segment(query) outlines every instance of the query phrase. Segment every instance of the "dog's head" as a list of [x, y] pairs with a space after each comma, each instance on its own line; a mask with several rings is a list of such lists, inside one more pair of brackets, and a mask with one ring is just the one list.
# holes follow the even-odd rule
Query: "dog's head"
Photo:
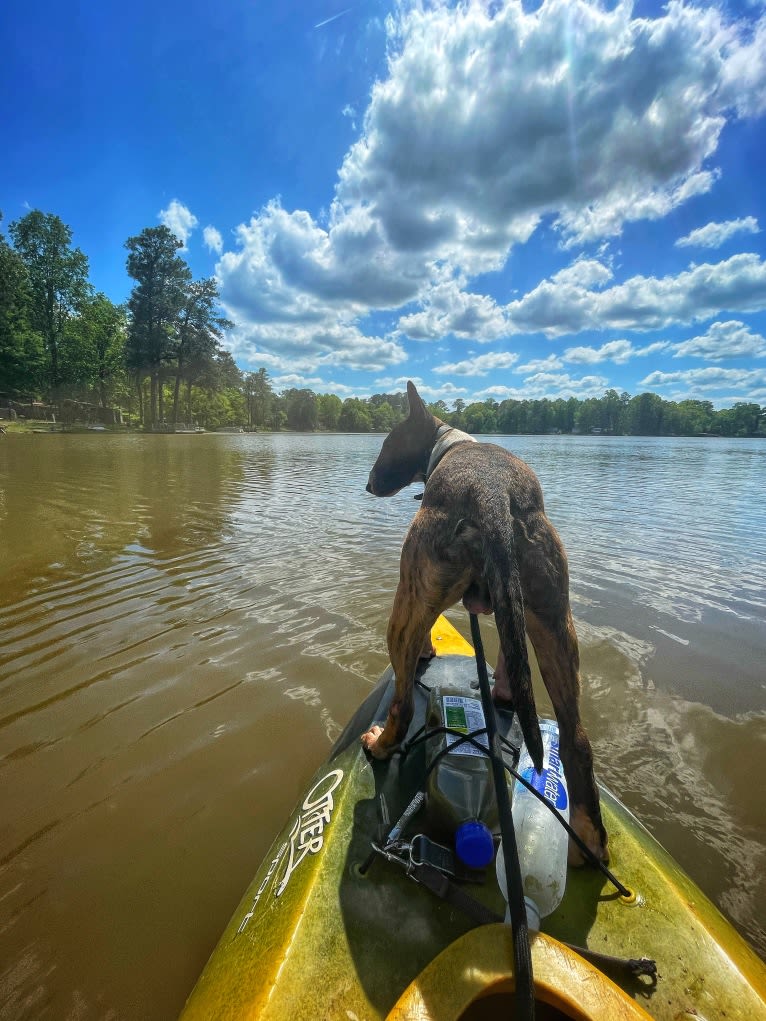
[[375, 496], [391, 496], [413, 482], [424, 479], [437, 430], [442, 423], [429, 412], [412, 382], [408, 382], [407, 389], [409, 404], [409, 414], [407, 419], [393, 428], [384, 441], [379, 455], [370, 473], [366, 490]]

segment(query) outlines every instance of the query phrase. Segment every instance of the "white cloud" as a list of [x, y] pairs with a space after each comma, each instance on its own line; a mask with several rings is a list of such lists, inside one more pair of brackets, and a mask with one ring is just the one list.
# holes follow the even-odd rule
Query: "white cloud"
[[507, 333], [507, 326], [503, 312], [489, 296], [468, 293], [462, 290], [458, 281], [450, 280], [432, 285], [423, 301], [424, 310], [400, 318], [398, 328], [412, 339], [425, 340], [438, 339], [448, 334], [467, 339], [473, 339], [483, 342], [497, 339]]
[[198, 224], [198, 220], [185, 205], [176, 199], [172, 199], [168, 207], [158, 212], [158, 218], [182, 243], [185, 251], [189, 237]]
[[719, 263], [697, 265], [679, 274], [658, 278], [637, 275], [620, 284], [597, 291], [558, 275], [543, 282], [523, 297], [505, 307], [509, 332], [541, 332], [550, 338], [586, 330], [613, 329], [653, 330], [675, 324], [690, 323], [718, 315], [721, 311], [754, 312], [766, 309], [766, 263], [756, 254], [739, 254]]
[[692, 196], [709, 192], [718, 176], [717, 172], [701, 171], [682, 179], [677, 183], [670, 182], [666, 186], [643, 191], [623, 189], [622, 194], [614, 194], [610, 200], [576, 208], [562, 215], [558, 224], [564, 230], [563, 248], [571, 248], [585, 241], [592, 241], [621, 234], [624, 223], [631, 221], [662, 219]]
[[446, 382], [434, 385], [427, 384], [421, 377], [411, 374], [395, 377], [379, 377], [374, 382], [375, 392], [399, 392], [405, 389], [408, 381], [412, 381], [422, 396], [434, 401], [441, 399], [452, 400], [458, 397], [465, 397], [467, 391], [465, 387], [459, 387], [451, 382]]
[[730, 103], [741, 117], [756, 116], [766, 111], [766, 20], [762, 17], [755, 26], [750, 39], [737, 40], [727, 51], [721, 70], [722, 99]]
[[678, 247], [699, 247], [718, 248], [736, 234], [742, 233], [759, 234], [759, 227], [757, 219], [752, 216], [723, 222], [711, 222], [704, 226], [692, 231], [687, 235], [678, 239], [674, 244]]
[[723, 390], [743, 390], [766, 386], [766, 370], [727, 369], [715, 367], [673, 372], [658, 371], [651, 373], [639, 382], [640, 386], [659, 388], [680, 385], [690, 388], [694, 392], [705, 393]]
[[389, 23], [395, 36], [388, 78], [375, 84], [362, 138], [350, 151], [341, 170], [338, 198], [345, 205], [370, 201], [392, 246], [435, 250], [468, 269], [473, 258], [500, 261], [517, 235], [527, 236], [542, 215], [555, 215], [564, 240], [589, 240], [619, 233], [625, 221], [661, 217], [693, 195], [710, 190], [716, 173], [703, 165], [714, 153], [738, 82], [754, 96], [762, 89], [766, 71], [738, 58], [751, 44], [715, 10], [671, 4], [658, 19], [631, 18], [631, 4], [618, 4], [611, 10], [579, 0], [550, 0], [529, 13], [519, 4], [415, 7]]
[[562, 357], [565, 362], [584, 364], [594, 364], [606, 361], [611, 361], [617, 364], [624, 364], [636, 357], [644, 357], [664, 351], [669, 345], [664, 341], [656, 342], [643, 347], [636, 347], [629, 340], [622, 339], [604, 343], [599, 348], [587, 347], [574, 347], [566, 349]]
[[[625, 223], [662, 218], [692, 197], [709, 192], [719, 173], [712, 165], [727, 118], [756, 115], [766, 107], [766, 29], [728, 21], [719, 7], [670, 4], [654, 18], [634, 17], [630, 2], [608, 6], [583, 0], [546, 0], [532, 11], [516, 0], [475, 1], [451, 7], [445, 3], [401, 5], [388, 20], [389, 50], [387, 73], [374, 85], [358, 138], [344, 158], [326, 223], [304, 210], [287, 211], [273, 200], [237, 232], [237, 249], [223, 253], [217, 267], [223, 301], [257, 348], [281, 358], [285, 333], [294, 330], [310, 350], [312, 331], [325, 339], [313, 348], [342, 359], [356, 346], [348, 338], [368, 312], [419, 306], [401, 317], [397, 328], [412, 338], [431, 339], [448, 334], [484, 342], [531, 330], [552, 337], [589, 329], [651, 329], [734, 311], [766, 307], [766, 273], [758, 257], [745, 255], [662, 280], [640, 277], [609, 287], [613, 272], [600, 260], [582, 259], [507, 307], [466, 288], [475, 275], [503, 268], [513, 246], [527, 242], [543, 220], [554, 225], [565, 248], [619, 235]], [[393, 364], [402, 354], [396, 339], [386, 338], [377, 364]]]
[[519, 355], [510, 351], [486, 354], [451, 364], [445, 364], [434, 367], [434, 371], [439, 374], [478, 376], [483, 376], [499, 370], [506, 370], [512, 368], [518, 360]]
[[606, 285], [612, 277], [612, 270], [601, 262], [595, 259], [581, 258], [554, 274], [551, 279], [553, 283], [561, 287], [573, 287], [583, 289], [600, 288]]
[[766, 357], [766, 340], [762, 335], [753, 333], [743, 322], [735, 321], [712, 323], [706, 333], [674, 346], [674, 358], [697, 357], [710, 361], [717, 361], [741, 357]]
[[513, 372], [521, 374], [526, 373], [533, 374], [543, 372], [551, 372], [563, 368], [564, 363], [560, 357], [556, 355], [551, 355], [542, 359], [534, 359], [526, 363], [516, 366]]
[[204, 228], [203, 233], [203, 238], [205, 244], [211, 252], [215, 252], [220, 255], [223, 250], [223, 238], [220, 232], [213, 226], [209, 225]]
[[326, 380], [320, 377], [303, 375], [296, 373], [288, 373], [283, 375], [272, 376], [271, 381], [276, 391], [294, 388], [299, 389], [311, 389], [321, 394], [333, 393], [343, 398], [357, 395], [357, 389], [346, 385]]
[[316, 325], [291, 324], [287, 327], [281, 324], [254, 325], [235, 328], [226, 338], [226, 345], [238, 362], [254, 367], [264, 366], [283, 375], [293, 372], [309, 376], [325, 366], [343, 366], [352, 370], [379, 371], [406, 360], [406, 353], [397, 341], [384, 337], [366, 336], [355, 325], [336, 322]]
[[237, 228], [239, 250], [224, 253], [217, 266], [224, 302], [242, 319], [254, 323], [317, 323], [340, 316], [347, 319], [373, 308], [397, 308], [413, 298], [427, 279], [426, 271], [386, 246], [381, 238], [379, 226], [363, 208], [337, 221], [332, 214], [329, 229], [321, 228], [306, 211], [286, 212], [277, 201], [272, 201], [246, 224]]
[[516, 387], [493, 385], [481, 391], [476, 395], [477, 399], [485, 399], [491, 397], [499, 401], [506, 399], [525, 400], [541, 399], [545, 397], [552, 399], [575, 397], [583, 399], [590, 397], [601, 397], [609, 386], [609, 380], [605, 377], [597, 375], [589, 375], [577, 378], [565, 373], [538, 372], [525, 379], [522, 386]]
[[351, 124], [352, 130], [356, 131], [357, 127], [357, 111], [351, 104], [347, 104], [342, 110], [342, 115], [350, 120]]
[[468, 396], [465, 388], [457, 387], [448, 382], [441, 384], [437, 383], [432, 385], [426, 384], [417, 385], [418, 391], [422, 396], [432, 402], [439, 400], [444, 400], [450, 402], [458, 398], [464, 399]]

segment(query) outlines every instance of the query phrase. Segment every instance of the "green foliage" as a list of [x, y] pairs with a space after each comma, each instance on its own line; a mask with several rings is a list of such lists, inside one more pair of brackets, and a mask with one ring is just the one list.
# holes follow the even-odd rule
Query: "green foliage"
[[498, 413], [494, 403], [478, 402], [467, 406], [462, 415], [462, 428], [469, 433], [490, 433], [498, 431]]
[[42, 338], [46, 354], [45, 381], [56, 395], [63, 380], [61, 360], [61, 350], [67, 328], [73, 316], [79, 313], [92, 290], [88, 280], [88, 260], [78, 248], [71, 248], [72, 231], [58, 216], [34, 210], [10, 225], [9, 230], [16, 251], [26, 268], [30, 289], [29, 319], [31, 326]]
[[0, 379], [2, 388], [14, 392], [38, 393], [44, 381], [45, 365], [45, 355], [42, 337], [32, 326], [32, 293], [28, 272], [23, 260], [0, 235]]
[[[128, 325], [125, 361], [136, 385], [142, 417], [147, 424], [164, 420], [167, 395], [163, 382], [168, 376], [173, 378], [171, 421], [175, 423], [194, 416], [193, 390], [195, 386], [209, 395], [216, 390], [242, 390], [242, 375], [230, 354], [220, 347], [224, 331], [235, 325], [217, 312], [219, 297], [217, 283], [213, 278], [194, 281], [186, 262], [177, 254], [183, 244], [165, 226], [146, 228], [126, 242], [128, 274], [136, 281], [128, 303]], [[226, 405], [204, 406], [204, 415], [219, 424], [237, 424], [226, 420], [232, 413], [230, 400]], [[149, 376], [150, 388], [147, 403], [143, 382]], [[184, 408], [182, 402], [182, 384], [186, 386]], [[245, 408], [244, 393], [240, 407]]]
[[316, 395], [312, 390], [289, 389], [282, 394], [288, 428], [298, 431], [314, 431], [317, 427], [319, 420]]
[[126, 264], [128, 275], [136, 281], [128, 303], [129, 320], [126, 359], [128, 368], [134, 375], [138, 385], [148, 375], [151, 383], [149, 406], [145, 413], [145, 420], [153, 424], [163, 417], [163, 390], [160, 384], [161, 369], [174, 355], [175, 335], [191, 283], [191, 273], [184, 260], [176, 254], [183, 244], [165, 225], [143, 229], [140, 235], [129, 238], [125, 245], [129, 253]]
[[229, 320], [215, 314], [219, 295], [216, 281], [211, 278], [195, 282], [189, 282], [183, 292], [183, 301], [173, 328], [168, 360], [175, 360], [175, 381], [172, 420], [178, 423], [181, 382], [186, 381], [188, 385], [203, 376], [218, 359], [214, 372], [221, 385], [235, 387], [241, 383], [241, 374], [229, 354], [221, 351], [219, 343], [224, 331], [234, 326]]
[[269, 377], [264, 367], [255, 372], [248, 373], [244, 379], [244, 390], [247, 412], [247, 423], [251, 428], [260, 429], [271, 428], [273, 420], [273, 413], [275, 406], [275, 398]]
[[344, 401], [339, 421], [339, 426], [341, 430], [349, 432], [368, 432], [372, 430], [372, 418], [369, 410], [365, 402], [356, 398], [349, 398]]
[[197, 423], [206, 429], [213, 430], [220, 428], [242, 425], [246, 415], [246, 406], [245, 397], [240, 389], [228, 387], [217, 389], [206, 389], [199, 387], [193, 387], [189, 420]]
[[126, 311], [123, 306], [116, 306], [102, 293], [89, 296], [83, 303], [78, 314], [69, 321], [61, 351], [61, 383], [71, 396], [98, 403], [105, 408], [110, 405], [117, 394], [124, 394], [126, 383], [125, 367]]
[[321, 428], [332, 431], [339, 429], [339, 423], [343, 405], [341, 399], [335, 394], [317, 395], [317, 405], [319, 424]]
[[714, 425], [715, 431], [725, 436], [744, 437], [763, 433], [766, 429], [766, 414], [757, 404], [740, 402], [732, 407], [717, 413]]
[[378, 407], [371, 410], [371, 427], [373, 431], [384, 432], [389, 432], [398, 420], [398, 415], [389, 403], [382, 403]]
[[685, 400], [677, 405], [679, 417], [679, 432], [690, 435], [698, 435], [712, 431], [713, 422], [717, 416], [711, 401]]

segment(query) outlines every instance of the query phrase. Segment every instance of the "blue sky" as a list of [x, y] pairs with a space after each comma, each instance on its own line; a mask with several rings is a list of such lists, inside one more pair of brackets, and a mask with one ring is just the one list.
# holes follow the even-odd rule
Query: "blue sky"
[[217, 275], [226, 312], [237, 325], [225, 341], [242, 369], [267, 368], [277, 389], [300, 385], [345, 397], [399, 389], [412, 377], [428, 399], [599, 396], [608, 388], [711, 400], [718, 408], [744, 399], [766, 404], [766, 11], [762, 2], [679, 4], [552, 2], [397, 3], [392, 0], [307, 0], [105, 4], [7, 0], [0, 10], [0, 95], [3, 111], [0, 204], [6, 225], [34, 207], [60, 215], [89, 259], [92, 282], [117, 302], [128, 298], [124, 241], [146, 227], [165, 221], [182, 239], [195, 277]]

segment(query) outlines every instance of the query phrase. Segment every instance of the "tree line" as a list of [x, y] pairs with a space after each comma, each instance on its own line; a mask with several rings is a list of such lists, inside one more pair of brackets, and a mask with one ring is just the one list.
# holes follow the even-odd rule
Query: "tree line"
[[[600, 398], [577, 399], [489, 400], [469, 403], [457, 398], [451, 408], [442, 400], [428, 405], [434, 415], [451, 425], [473, 434], [544, 434], [677, 435], [766, 436], [766, 409], [757, 404], [741, 402], [728, 409], [715, 410], [711, 402], [698, 400], [668, 401], [651, 392], [633, 396], [610, 389]], [[265, 368], [247, 378], [258, 378], [258, 397], [248, 399], [249, 424], [255, 428], [310, 430], [318, 429], [359, 432], [388, 431], [407, 415], [406, 394], [379, 394], [364, 400], [351, 397], [342, 402], [336, 395], [318, 395], [309, 390], [288, 390], [277, 396], [271, 389]]]
[[[407, 414], [405, 394], [378, 394], [364, 400], [294, 388], [276, 392], [265, 368], [243, 374], [220, 341], [233, 324], [221, 314], [217, 284], [213, 278], [196, 280], [179, 252], [183, 244], [166, 226], [150, 227], [125, 241], [127, 271], [134, 284], [126, 304], [116, 305], [90, 284], [88, 258], [72, 244], [72, 230], [56, 216], [35, 210], [9, 225], [10, 244], [0, 233], [0, 397], [38, 398], [54, 403], [66, 398], [122, 408], [132, 420], [151, 428], [158, 423], [198, 422], [207, 428], [231, 426], [262, 430], [388, 431]], [[631, 394], [610, 389], [602, 397], [468, 402], [457, 398], [450, 409], [443, 400], [429, 406], [439, 418], [470, 433], [591, 433], [637, 435], [702, 435], [747, 436], [766, 435], [766, 408], [745, 401], [719, 411], [707, 400], [666, 401], [654, 393]]]

